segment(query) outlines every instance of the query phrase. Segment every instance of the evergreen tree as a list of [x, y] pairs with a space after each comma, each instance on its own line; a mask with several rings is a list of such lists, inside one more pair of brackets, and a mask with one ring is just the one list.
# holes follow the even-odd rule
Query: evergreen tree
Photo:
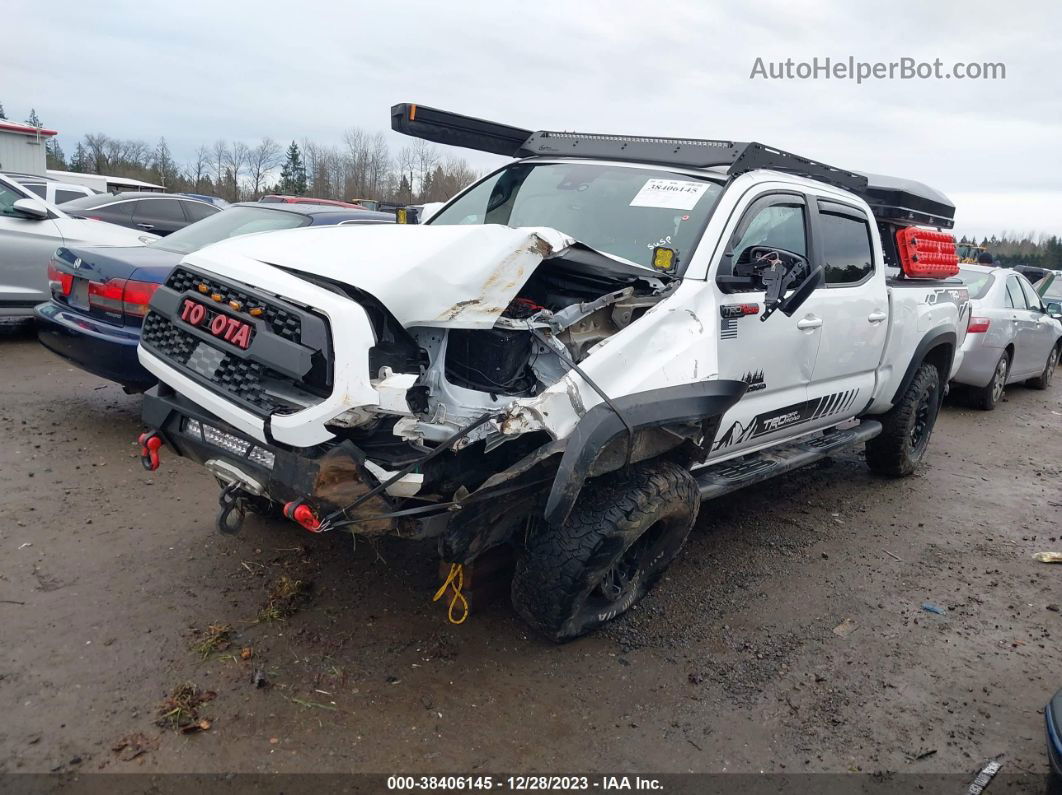
[[34, 127], [38, 127], [38, 128], [43, 126], [35, 110], [31, 108], [30, 114], [26, 121], [26, 123]]
[[76, 172], [85, 172], [88, 170], [89, 158], [84, 146], [81, 142], [78, 142], [73, 156], [69, 164], [69, 170]]
[[47, 169], [67, 170], [67, 165], [64, 153], [56, 137], [52, 136], [46, 143], [46, 165]]
[[152, 165], [159, 181], [164, 187], [171, 188], [179, 176], [178, 170], [164, 137], [161, 136], [153, 154]]
[[0, 120], [7, 120], [6, 114], [4, 110], [3, 105], [4, 104], [0, 103]]
[[279, 189], [283, 194], [299, 196], [304, 195], [307, 189], [307, 176], [306, 171], [299, 148], [293, 140], [287, 151], [286, 159], [281, 170], [281, 179]]

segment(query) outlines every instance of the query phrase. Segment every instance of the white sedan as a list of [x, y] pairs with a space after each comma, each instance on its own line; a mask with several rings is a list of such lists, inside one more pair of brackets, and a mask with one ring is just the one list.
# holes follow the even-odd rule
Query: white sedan
[[122, 246], [141, 245], [156, 240], [158, 236], [104, 222], [71, 216], [59, 208], [44, 201], [14, 181], [0, 175], [0, 318], [28, 318], [33, 316], [33, 306], [49, 299], [47, 267], [57, 247], [78, 244], [105, 246]]

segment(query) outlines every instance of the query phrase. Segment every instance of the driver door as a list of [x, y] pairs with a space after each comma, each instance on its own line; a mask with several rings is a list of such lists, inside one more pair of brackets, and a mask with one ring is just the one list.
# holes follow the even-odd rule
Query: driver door
[[33, 194], [22, 195], [0, 181], [0, 299], [0, 316], [28, 314], [33, 306], [49, 298], [47, 266], [52, 254], [64, 242], [53, 219], [33, 219], [22, 216], [13, 209], [14, 202]]
[[772, 192], [754, 199], [741, 214], [715, 276], [719, 315], [718, 352], [719, 378], [748, 381], [748, 391], [723, 418], [709, 458], [716, 460], [756, 449], [799, 432], [794, 429], [809, 421], [807, 390], [813, 374], [820, 338], [817, 327], [807, 327], [801, 312], [790, 318], [778, 311], [761, 323], [766, 291], [727, 284], [725, 277], [734, 274], [734, 266], [748, 258], [749, 248], [771, 248], [812, 260], [810, 227], [807, 201], [803, 194], [792, 192]]

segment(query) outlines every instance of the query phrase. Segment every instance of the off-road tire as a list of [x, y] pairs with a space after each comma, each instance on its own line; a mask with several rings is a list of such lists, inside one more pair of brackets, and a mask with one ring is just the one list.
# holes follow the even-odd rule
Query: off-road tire
[[1028, 380], [1027, 383], [1030, 387], [1043, 390], [1049, 388], [1059, 361], [1061, 345], [1056, 345], [1049, 354], [1044, 370], [1040, 376]]
[[923, 362], [903, 395], [893, 408], [881, 418], [883, 429], [881, 434], [866, 443], [866, 460], [869, 467], [875, 473], [895, 477], [903, 477], [913, 473], [924, 457], [939, 410], [942, 386], [938, 370], [931, 363]]
[[556, 642], [571, 640], [594, 629], [626, 611], [650, 589], [682, 547], [696, 519], [700, 503], [698, 486], [687, 470], [671, 462], [658, 461], [642, 463], [586, 483], [569, 518], [562, 527], [543, 527], [527, 540], [525, 551], [518, 558], [511, 594], [514, 609], [534, 629]]
[[978, 388], [971, 388], [968, 392], [970, 403], [973, 407], [986, 411], [992, 411], [1000, 401], [1005, 393], [1006, 381], [1009, 375], [1011, 362], [1009, 353], [1004, 351], [994, 370], [992, 378], [986, 386]]

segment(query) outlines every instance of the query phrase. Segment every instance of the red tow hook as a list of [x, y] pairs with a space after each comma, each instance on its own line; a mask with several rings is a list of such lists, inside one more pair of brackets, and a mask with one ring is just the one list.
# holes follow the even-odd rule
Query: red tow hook
[[138, 442], [141, 446], [140, 455], [141, 462], [145, 469], [149, 471], [154, 471], [158, 469], [160, 465], [160, 459], [158, 451], [164, 444], [163, 440], [155, 431], [142, 433], [138, 438]]
[[311, 533], [317, 533], [321, 532], [321, 522], [312, 509], [304, 500], [300, 499], [286, 503], [283, 509], [284, 516], [295, 522]]

